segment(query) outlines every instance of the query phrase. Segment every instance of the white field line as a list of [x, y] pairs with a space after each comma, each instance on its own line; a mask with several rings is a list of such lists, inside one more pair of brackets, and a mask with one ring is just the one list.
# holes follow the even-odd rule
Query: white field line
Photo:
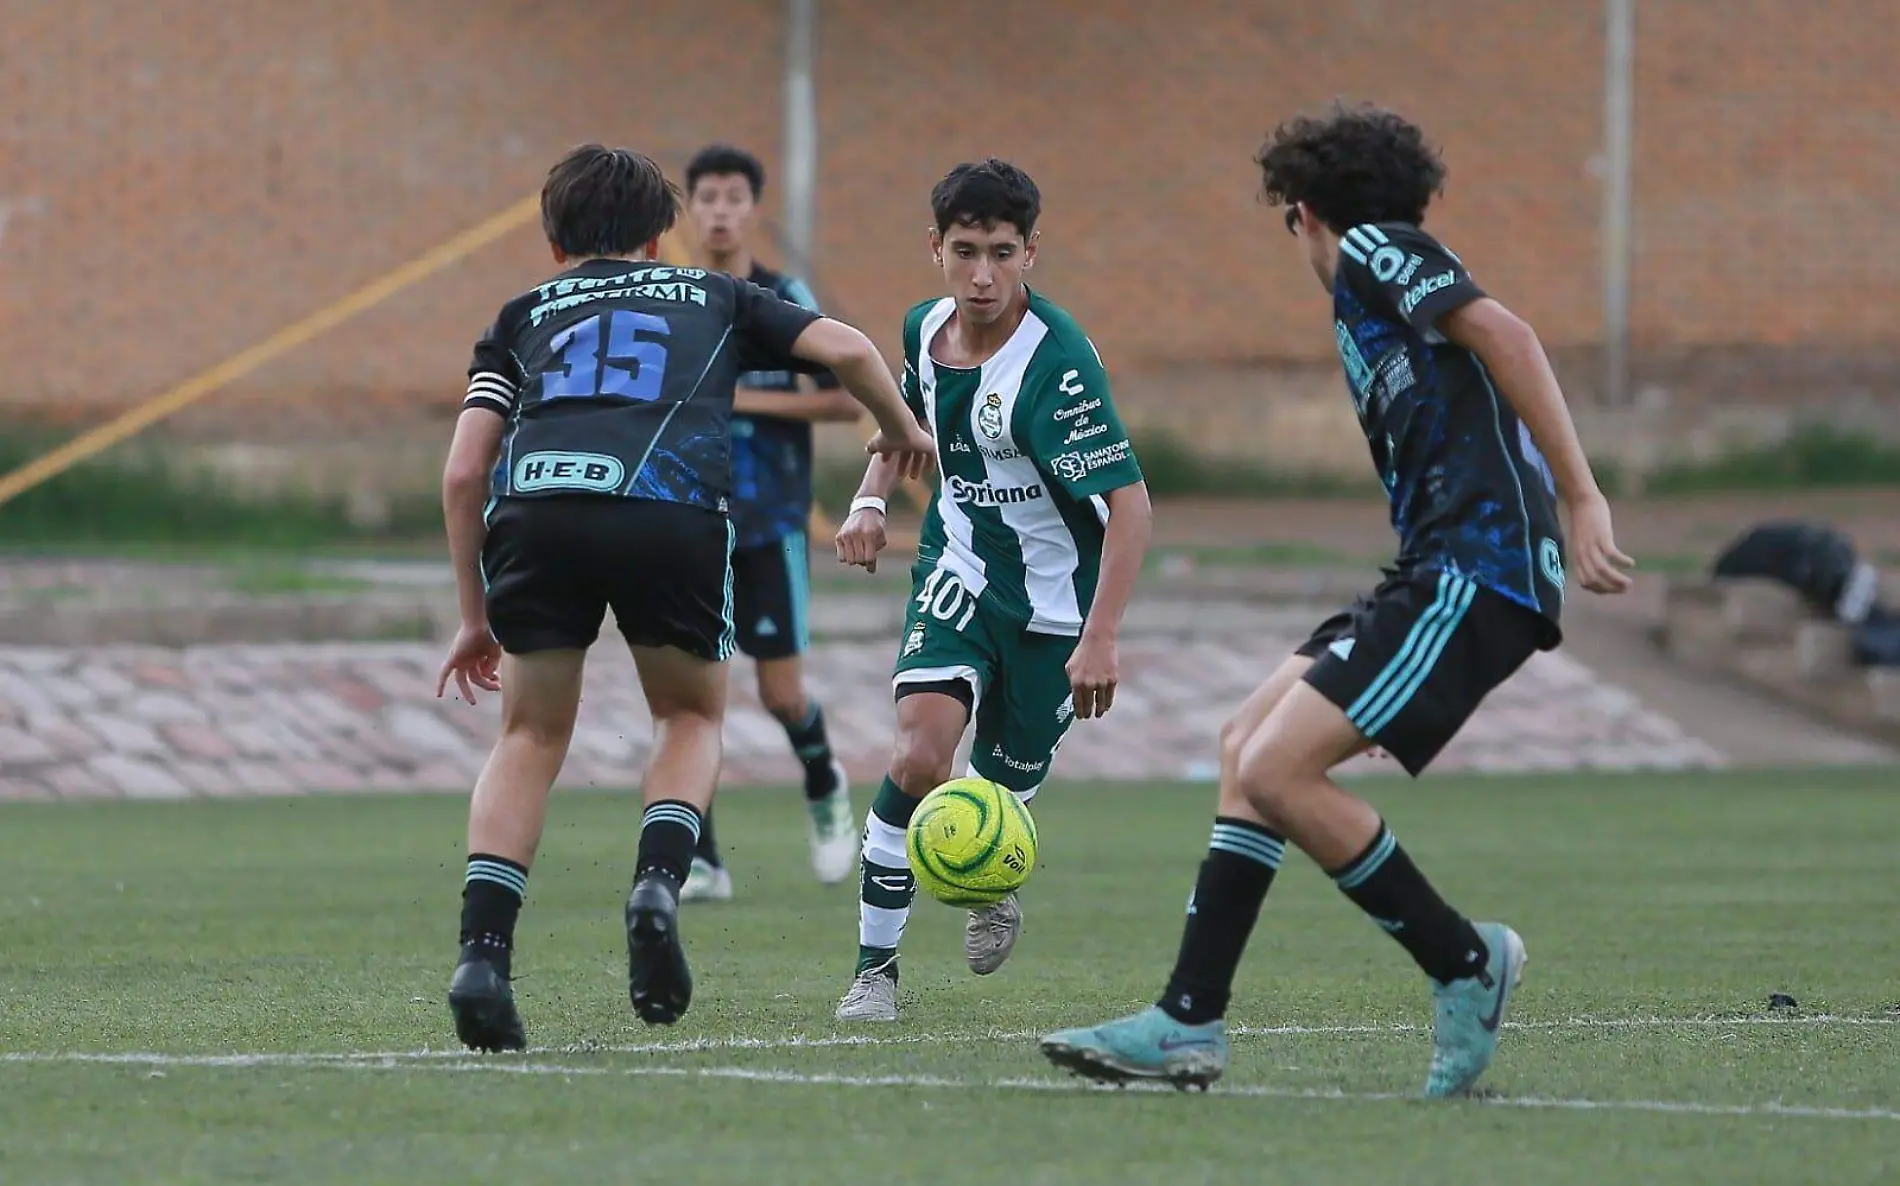
[[[484, 1056], [460, 1048], [401, 1051], [180, 1054], [157, 1052], [0, 1052], [0, 1064], [71, 1063], [163, 1067], [250, 1067], [372, 1063], [476, 1062], [491, 1069], [521, 1064], [508, 1055]], [[708, 1037], [635, 1044], [587, 1044], [530, 1048], [526, 1056], [665, 1055], [711, 1052], [845, 1048], [870, 1048], [1027, 1042], [1043, 1036], [1038, 1031], [978, 1031], [962, 1033], [793, 1035], [780, 1038]], [[1900, 1025], [1900, 1016], [1843, 1016], [1822, 1014], [1804, 1016], [1579, 1018], [1504, 1023], [1505, 1030], [1533, 1032], [1592, 1032], [1637, 1030], [1841, 1027], [1888, 1027]], [[1232, 1026], [1228, 1031], [1231, 1037], [1420, 1035], [1429, 1033], [1429, 1026], [1404, 1023], [1365, 1023], [1329, 1026]]]
[[[686, 1067], [643, 1066], [619, 1068], [498, 1060], [492, 1061], [418, 1062], [411, 1060], [366, 1058], [321, 1063], [325, 1070], [487, 1073], [558, 1077], [612, 1077], [729, 1080], [783, 1086], [1070, 1093], [1113, 1093], [1116, 1089], [1078, 1080], [1027, 1077], [964, 1079], [927, 1075], [854, 1075], [726, 1066]], [[1484, 1096], [1471, 1101], [1486, 1106], [1538, 1110], [1657, 1113], [1719, 1117], [1771, 1117], [1900, 1122], [1900, 1111], [1795, 1105], [1772, 1101], [1747, 1105], [1671, 1100]], [[1214, 1087], [1209, 1094], [1232, 1097], [1352, 1103], [1415, 1102], [1422, 1097], [1400, 1093], [1287, 1088], [1258, 1085]], [[1174, 1089], [1158, 1084], [1130, 1084], [1126, 1091], [1168, 1094]]]

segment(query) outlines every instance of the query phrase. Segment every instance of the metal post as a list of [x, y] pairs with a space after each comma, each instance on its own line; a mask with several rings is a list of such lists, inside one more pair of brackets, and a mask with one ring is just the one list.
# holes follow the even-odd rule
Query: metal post
[[817, 0], [786, 0], [786, 54], [783, 97], [785, 248], [791, 273], [810, 282], [813, 272], [818, 143], [814, 64], [816, 47]]
[[1606, 44], [1604, 110], [1604, 144], [1605, 166], [1602, 219], [1604, 351], [1603, 399], [1609, 407], [1625, 407], [1631, 402], [1629, 350], [1632, 207], [1634, 0], [1606, 0]]

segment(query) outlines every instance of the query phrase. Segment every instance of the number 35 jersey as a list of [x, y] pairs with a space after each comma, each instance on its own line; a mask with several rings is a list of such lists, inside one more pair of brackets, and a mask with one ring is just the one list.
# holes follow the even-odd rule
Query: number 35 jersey
[[731, 491], [731, 420], [736, 378], [752, 369], [814, 373], [824, 368], [792, 358], [791, 347], [817, 315], [752, 283], [715, 272], [642, 261], [596, 259], [580, 264], [508, 302], [474, 348], [464, 408], [484, 408], [506, 417], [507, 425], [492, 488], [496, 497], [528, 498], [577, 493], [676, 502], [725, 512]]

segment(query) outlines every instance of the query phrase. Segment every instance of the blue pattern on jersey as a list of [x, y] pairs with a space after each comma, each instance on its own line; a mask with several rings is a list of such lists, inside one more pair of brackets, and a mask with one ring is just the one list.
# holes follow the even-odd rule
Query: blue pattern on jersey
[[1398, 568], [1445, 571], [1470, 580], [1540, 613], [1528, 512], [1520, 496], [1511, 497], [1516, 476], [1517, 459], [1501, 435], [1495, 392], [1489, 393], [1495, 406], [1452, 409], [1446, 397], [1435, 350], [1412, 329], [1371, 309], [1342, 283], [1335, 286], [1336, 340], [1352, 397], [1390, 505], [1391, 522], [1400, 542]]
[[[809, 422], [770, 417], [733, 415], [731, 463], [733, 486], [730, 514], [740, 549], [774, 543], [805, 530], [813, 499], [813, 429]], [[808, 287], [796, 279], [755, 267], [751, 279], [777, 292], [781, 297], [815, 311], [818, 306]], [[798, 376], [786, 371], [752, 372], [739, 376], [738, 387], [792, 393], [799, 391]]]

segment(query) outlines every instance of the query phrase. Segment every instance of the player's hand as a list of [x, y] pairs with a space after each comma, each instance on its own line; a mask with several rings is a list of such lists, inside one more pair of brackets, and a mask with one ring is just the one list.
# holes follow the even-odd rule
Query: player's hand
[[863, 567], [875, 574], [878, 554], [886, 545], [886, 514], [869, 506], [850, 514], [836, 535], [834, 541], [840, 563]]
[[476, 703], [475, 687], [492, 692], [500, 690], [498, 671], [501, 648], [486, 624], [476, 625], [465, 624], [460, 628], [441, 669], [438, 680], [437, 697], [443, 696], [451, 676], [455, 679], [462, 698], [469, 704]]
[[901, 477], [913, 480], [920, 479], [936, 462], [936, 448], [934, 440], [922, 425], [914, 421], [909, 421], [903, 434], [891, 434], [881, 428], [866, 444], [866, 454], [886, 456], [894, 461]]
[[1075, 713], [1078, 719], [1088, 719], [1105, 715], [1111, 707], [1119, 678], [1118, 649], [1115, 639], [1092, 636], [1085, 630], [1066, 666], [1066, 671], [1072, 688]]
[[1622, 594], [1631, 588], [1632, 580], [1624, 570], [1634, 567], [1634, 560], [1620, 551], [1615, 544], [1609, 503], [1600, 493], [1570, 504], [1570, 566], [1584, 588], [1597, 594]]

